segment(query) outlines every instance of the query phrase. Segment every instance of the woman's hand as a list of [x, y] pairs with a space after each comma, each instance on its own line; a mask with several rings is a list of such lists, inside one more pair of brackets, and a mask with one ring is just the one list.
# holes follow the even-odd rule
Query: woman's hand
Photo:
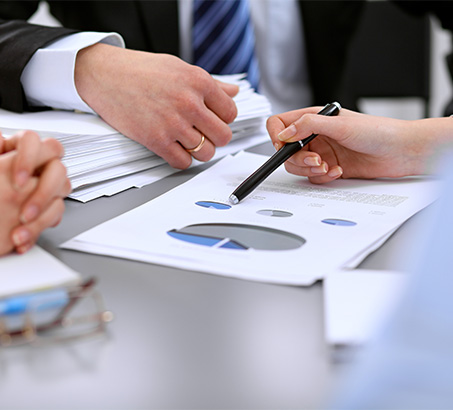
[[0, 254], [5, 254], [14, 249], [20, 253], [26, 252], [36, 241], [43, 230], [47, 228], [58, 224], [64, 212], [64, 205], [63, 200], [71, 191], [70, 183], [66, 175], [66, 169], [60, 160], [63, 154], [63, 148], [58, 141], [51, 139], [41, 140], [35, 132], [25, 131], [6, 139], [0, 136], [0, 206], [2, 213], [0, 225]]
[[425, 173], [428, 159], [441, 144], [451, 140], [453, 119], [443, 118], [409, 121], [373, 116], [342, 109], [337, 117], [315, 115], [322, 107], [310, 107], [273, 116], [267, 121], [267, 127], [274, 145], [278, 149], [286, 142], [293, 142], [307, 137], [313, 133], [318, 135], [309, 145], [289, 159], [284, 165], [290, 173], [308, 177], [312, 183], [325, 183], [340, 178], [358, 178], [399, 177]]

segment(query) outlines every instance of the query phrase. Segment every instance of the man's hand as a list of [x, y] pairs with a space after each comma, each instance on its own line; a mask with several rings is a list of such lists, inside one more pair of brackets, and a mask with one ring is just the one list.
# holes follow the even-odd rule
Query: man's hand
[[[237, 110], [232, 98], [238, 91], [238, 86], [222, 83], [215, 80], [203, 69], [190, 65], [171, 55], [150, 53], [124, 49], [104, 44], [96, 44], [78, 52], [75, 71], [75, 84], [81, 98], [110, 125], [126, 136], [142, 144], [164, 159], [173, 167], [184, 169], [191, 164], [192, 156], [201, 161], [208, 161], [214, 154], [216, 146], [225, 146], [231, 139], [232, 134], [228, 125], [237, 116]], [[203, 148], [191, 154], [185, 150], [197, 147], [201, 143], [202, 133], [206, 138]]]

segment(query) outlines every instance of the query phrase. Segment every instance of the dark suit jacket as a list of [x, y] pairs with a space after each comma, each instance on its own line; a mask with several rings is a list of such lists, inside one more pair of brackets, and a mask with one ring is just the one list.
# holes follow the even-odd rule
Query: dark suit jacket
[[[160, 0], [156, 1], [48, 1], [52, 14], [63, 24], [64, 28], [47, 28], [28, 24], [24, 21], [30, 17], [38, 6], [39, 1], [0, 1], [0, 107], [19, 112], [28, 109], [20, 82], [21, 72], [35, 51], [57, 39], [77, 31], [88, 31], [117, 32], [123, 35], [127, 48], [178, 55], [179, 51], [178, 16], [177, 1]], [[358, 23], [362, 2], [358, 1], [299, 1], [302, 15], [310, 80], [314, 98], [313, 104], [321, 105], [337, 99], [349, 42]]]

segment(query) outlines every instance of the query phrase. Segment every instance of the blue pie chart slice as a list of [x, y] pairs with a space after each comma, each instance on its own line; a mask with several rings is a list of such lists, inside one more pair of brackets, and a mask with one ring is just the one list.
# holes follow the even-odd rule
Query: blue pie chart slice
[[191, 243], [205, 246], [210, 247], [222, 248], [227, 249], [240, 249], [245, 250], [249, 248], [233, 240], [223, 238], [211, 237], [204, 235], [200, 235], [182, 232], [176, 230], [172, 230], [167, 232], [170, 236], [176, 239]]
[[220, 210], [227, 210], [231, 208], [231, 205], [226, 204], [212, 201], [200, 201], [196, 202], [196, 205], [206, 208]]
[[349, 227], [357, 225], [357, 223], [352, 221], [339, 219], [332, 218], [328, 218], [321, 221], [322, 222], [329, 225], [340, 226], [345, 227]]

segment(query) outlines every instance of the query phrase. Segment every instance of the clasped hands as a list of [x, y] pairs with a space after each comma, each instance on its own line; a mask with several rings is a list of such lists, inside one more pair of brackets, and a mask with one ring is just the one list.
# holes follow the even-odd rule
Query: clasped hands
[[23, 131], [7, 139], [0, 135], [0, 208], [2, 212], [0, 220], [0, 255], [6, 254], [14, 250], [19, 253], [24, 253], [32, 247], [44, 229], [55, 226], [60, 222], [64, 211], [64, 204], [63, 199], [71, 192], [71, 186], [66, 174], [66, 169], [60, 160], [63, 155], [63, 148], [59, 142], [53, 139], [41, 140], [37, 134], [31, 131]]

